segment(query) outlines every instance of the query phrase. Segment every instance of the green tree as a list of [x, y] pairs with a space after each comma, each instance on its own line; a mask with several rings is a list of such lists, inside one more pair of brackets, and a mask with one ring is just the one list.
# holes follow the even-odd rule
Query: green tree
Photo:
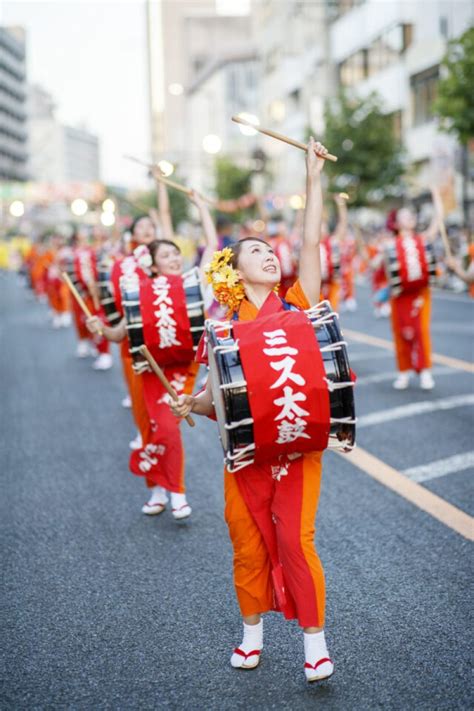
[[[145, 191], [134, 193], [133, 198], [129, 198], [126, 192], [112, 187], [108, 187], [108, 194], [113, 196], [124, 205], [122, 211], [129, 212], [133, 218], [151, 208], [157, 209], [157, 195], [156, 190]], [[179, 224], [188, 219], [189, 201], [187, 197], [182, 193], [169, 188], [169, 195], [171, 215], [174, 229], [176, 230]], [[179, 177], [172, 176], [176, 182], [182, 182]]]
[[438, 85], [438, 95], [433, 107], [433, 111], [440, 119], [440, 127], [444, 130], [455, 135], [461, 144], [461, 169], [463, 177], [462, 195], [464, 219], [465, 226], [469, 223], [468, 193], [467, 188], [469, 179], [468, 154], [468, 142], [474, 138], [474, 28], [470, 27], [462, 36], [448, 44], [447, 52], [441, 64], [441, 78]]
[[216, 192], [219, 199], [235, 199], [250, 191], [251, 187], [251, 179], [252, 171], [247, 169], [242, 168], [232, 162], [230, 158], [224, 156], [217, 159], [215, 165], [215, 176]]
[[466, 145], [470, 139], [474, 138], [474, 27], [469, 29], [459, 38], [450, 42], [445, 56], [441, 64], [441, 76], [438, 86], [438, 95], [433, 108], [435, 114], [440, 117], [443, 129], [456, 135], [462, 145]]
[[364, 99], [341, 92], [337, 98], [327, 104], [325, 112], [326, 127], [324, 141], [330, 151], [338, 156], [338, 161], [334, 163], [328, 161], [325, 170], [329, 178], [331, 190], [338, 191], [344, 190], [351, 193], [353, 206], [369, 205], [401, 193], [401, 178], [404, 172], [404, 152], [400, 141], [396, 135], [393, 116], [384, 113], [381, 99], [375, 92]]

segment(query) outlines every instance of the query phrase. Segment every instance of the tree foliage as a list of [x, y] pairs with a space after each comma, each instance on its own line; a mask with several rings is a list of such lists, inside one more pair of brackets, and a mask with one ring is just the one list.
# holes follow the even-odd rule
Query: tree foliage
[[337, 191], [343, 190], [351, 193], [353, 206], [362, 206], [381, 201], [386, 197], [399, 195], [401, 191], [401, 178], [404, 172], [404, 153], [400, 142], [395, 133], [393, 116], [384, 113], [381, 99], [375, 92], [364, 99], [341, 92], [337, 98], [327, 104], [325, 112], [326, 127], [324, 141], [330, 152], [335, 153], [338, 157], [336, 164], [328, 161], [325, 169], [330, 181], [330, 189]]
[[217, 159], [215, 165], [215, 181], [217, 197], [224, 200], [238, 198], [251, 191], [251, 179], [252, 171], [247, 169], [242, 168], [235, 164], [230, 158], [224, 156]]
[[446, 55], [441, 64], [441, 78], [438, 85], [438, 96], [433, 108], [435, 113], [442, 119], [441, 127], [457, 136], [460, 142], [465, 145], [474, 137], [474, 27], [470, 27], [460, 38], [449, 42]]

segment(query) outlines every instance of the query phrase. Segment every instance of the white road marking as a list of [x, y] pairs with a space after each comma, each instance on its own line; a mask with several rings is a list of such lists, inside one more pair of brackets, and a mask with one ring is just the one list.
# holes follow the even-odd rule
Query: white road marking
[[[394, 346], [393, 341], [389, 341], [385, 339], [350, 329], [344, 329], [343, 333], [346, 340], [359, 342], [394, 352]], [[468, 372], [474, 372], [474, 363], [469, 362], [440, 354], [432, 353], [432, 361], [436, 363], [451, 367]]]
[[457, 334], [474, 336], [474, 328], [471, 324], [467, 323], [458, 323], [446, 321], [440, 321], [436, 322], [433, 322], [430, 327], [431, 331], [447, 333], [451, 334], [455, 333]]
[[423, 401], [412, 403], [406, 405], [374, 412], [360, 417], [357, 422], [358, 429], [374, 425], [378, 425], [382, 423], [396, 420], [437, 411], [442, 411], [470, 405], [474, 405], [474, 394], [467, 394], [463, 395], [458, 395], [430, 401]]
[[426, 512], [470, 541], [474, 540], [474, 518], [451, 504], [421, 485], [410, 480], [403, 474], [361, 448], [357, 447], [349, 455], [338, 452], [337, 455], [342, 457], [389, 489], [395, 492], [422, 510]]
[[385, 351], [379, 351], [369, 350], [362, 352], [358, 352], [352, 353], [349, 348], [348, 355], [350, 363], [361, 361], [371, 360], [376, 359], [381, 359], [394, 358], [393, 354]]
[[470, 451], [462, 454], [453, 455], [453, 456], [435, 461], [428, 464], [410, 468], [403, 471], [402, 473], [414, 482], [420, 483], [441, 477], [451, 473], [460, 472], [474, 466], [474, 451]]
[[[399, 375], [398, 371], [389, 371], [367, 376], [362, 376], [357, 378], [356, 387], [363, 385], [369, 385], [367, 384], [377, 383], [394, 380]], [[431, 371], [434, 376], [449, 374], [457, 374], [460, 372], [452, 368], [439, 366], [434, 368]], [[414, 383], [416, 382], [416, 376], [411, 376]]]
[[473, 304], [474, 301], [467, 292], [457, 293], [452, 292], [441, 289], [437, 288], [433, 289], [433, 297], [440, 300], [444, 299], [448, 301], [459, 301], [468, 304]]

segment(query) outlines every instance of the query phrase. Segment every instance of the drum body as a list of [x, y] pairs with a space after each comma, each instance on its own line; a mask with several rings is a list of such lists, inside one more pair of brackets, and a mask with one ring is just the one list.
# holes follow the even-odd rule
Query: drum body
[[143, 326], [143, 322], [140, 307], [140, 282], [139, 275], [135, 272], [123, 275], [120, 279], [121, 298], [126, 320], [126, 326], [129, 343], [129, 351], [133, 361], [133, 368], [135, 372], [139, 374], [145, 371], [151, 370], [145, 358], [139, 351], [140, 347], [144, 345]]
[[[138, 273], [135, 272], [123, 275], [120, 279], [120, 286], [129, 342], [129, 350], [133, 360], [133, 368], [138, 374], [151, 369], [148, 363], [139, 351], [140, 347], [147, 344], [144, 337], [143, 320], [140, 301], [140, 277]], [[182, 275], [187, 315], [189, 319], [189, 324], [193, 345], [193, 351], [197, 350], [205, 325], [204, 303], [198, 269], [193, 269]]]
[[399, 253], [397, 249], [397, 242], [395, 240], [385, 248], [384, 255], [386, 269], [392, 296], [398, 296], [402, 293], [412, 291], [421, 287], [433, 284], [436, 278], [437, 265], [435, 252], [433, 244], [429, 242], [424, 243], [424, 254], [426, 265], [426, 272], [423, 277], [422, 283], [418, 280], [412, 284], [408, 281], [403, 281]]
[[111, 279], [111, 272], [114, 261], [110, 256], [104, 255], [100, 260], [98, 264], [98, 276], [99, 298], [102, 307], [106, 316], [108, 322], [112, 327], [117, 325], [121, 320], [121, 316], [117, 310]]
[[[237, 343], [232, 332], [232, 322], [221, 324], [207, 320], [206, 325], [211, 386], [221, 442], [223, 447], [225, 464], [229, 471], [235, 471], [254, 462], [256, 446], [247, 386]], [[346, 347], [338, 322], [338, 316], [332, 309], [329, 302], [325, 301], [305, 312], [313, 327], [313, 332], [321, 353], [328, 383], [330, 406], [330, 431], [328, 447], [348, 452], [355, 446], [355, 408], [352, 376]], [[295, 441], [295, 454], [299, 446]]]

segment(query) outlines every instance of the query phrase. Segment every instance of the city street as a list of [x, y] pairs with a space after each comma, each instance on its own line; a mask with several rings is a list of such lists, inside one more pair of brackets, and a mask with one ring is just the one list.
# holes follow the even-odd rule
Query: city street
[[232, 553], [223, 516], [222, 456], [215, 423], [200, 419], [194, 429], [182, 424], [186, 447], [188, 494], [194, 512], [188, 523], [176, 524], [169, 511], [152, 518], [139, 512], [146, 499], [145, 485], [128, 471], [129, 442], [135, 435], [130, 412], [120, 406], [125, 393], [118, 352], [114, 350], [115, 365], [109, 372], [93, 372], [90, 360], [76, 360], [74, 329], [52, 331], [45, 306], [37, 302], [14, 274], [0, 273], [0, 330], [2, 503], [3, 709], [105, 709], [144, 710], [319, 709], [341, 711], [381, 709], [469, 709], [474, 703], [471, 683], [472, 603], [470, 593], [474, 504], [472, 495], [474, 375], [473, 363], [473, 305], [468, 296], [435, 291], [432, 328], [436, 389], [422, 392], [415, 381], [405, 393], [392, 390], [395, 368], [388, 321], [373, 318], [366, 286], [358, 289], [359, 311], [341, 315], [341, 325], [347, 332], [352, 369], [357, 373], [358, 448], [350, 455], [325, 454], [322, 492], [317, 521], [317, 543], [327, 581], [327, 640], [336, 670], [332, 679], [316, 686], [305, 683], [303, 646], [299, 627], [272, 613], [265, 618], [265, 643], [260, 666], [254, 672], [231, 669], [228, 658], [241, 639], [241, 625], [232, 582]]

